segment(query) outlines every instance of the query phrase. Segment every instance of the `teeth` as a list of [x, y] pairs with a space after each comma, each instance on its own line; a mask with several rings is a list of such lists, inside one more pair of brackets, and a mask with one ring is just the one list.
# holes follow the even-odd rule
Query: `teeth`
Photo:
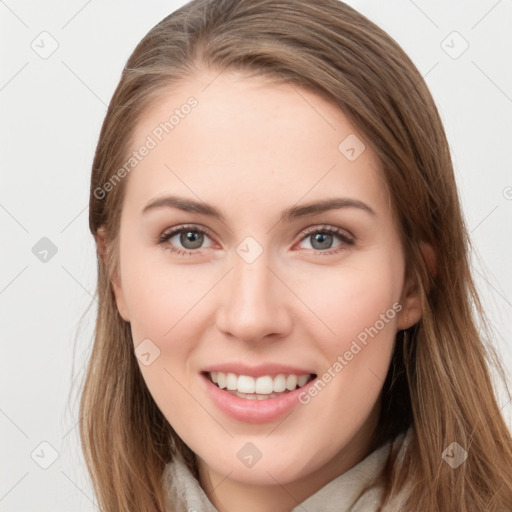
[[293, 390], [297, 387], [298, 377], [295, 375], [290, 375], [287, 377], [286, 384], [286, 388], [291, 391], [292, 390]]
[[232, 373], [228, 373], [226, 377], [226, 386], [228, 390], [236, 390], [237, 388], [237, 383], [238, 379], [236, 375]]
[[281, 375], [276, 376], [273, 381], [273, 390], [276, 392], [281, 392], [285, 391], [287, 379], [286, 378], [283, 374], [279, 374]]
[[240, 375], [238, 378], [237, 385], [235, 389], [242, 393], [250, 394], [255, 392], [256, 380], [250, 376]]
[[[281, 393], [295, 390], [297, 386], [301, 387], [305, 385], [313, 374], [295, 375], [289, 375], [279, 374], [273, 378], [267, 375], [256, 378], [244, 375], [237, 375], [233, 373], [215, 372], [210, 372], [209, 375], [212, 381], [217, 384], [219, 388], [240, 393], [246, 395], [272, 395], [276, 393]], [[266, 397], [255, 396], [256, 399], [263, 399]]]
[[241, 393], [237, 391], [227, 391], [233, 394], [241, 398], [252, 400], [266, 400], [280, 396], [285, 393], [281, 393], [259, 394], [249, 394]]
[[225, 373], [217, 372], [217, 385], [222, 389], [226, 388], [226, 384], [227, 378]]
[[303, 375], [298, 378], [298, 386], [301, 387], [305, 385], [306, 384], [309, 377], [308, 375]]

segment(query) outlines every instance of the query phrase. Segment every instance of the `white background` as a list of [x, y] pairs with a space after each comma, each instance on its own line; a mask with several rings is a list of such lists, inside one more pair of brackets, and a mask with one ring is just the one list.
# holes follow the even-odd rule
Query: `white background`
[[[41, 2], [0, 0], [0, 131], [0, 168], [3, 176], [0, 191], [0, 222], [3, 246], [0, 268], [0, 302], [2, 343], [0, 421], [1, 442], [0, 503], [1, 511], [98, 511], [78, 443], [77, 389], [91, 344], [95, 313], [96, 258], [92, 237], [88, 230], [88, 202], [90, 171], [95, 147], [106, 108], [129, 54], [148, 29], [185, 2], [156, 0], [151, 2], [82, 0]], [[369, 0], [347, 2], [386, 30], [408, 53], [428, 82], [443, 119], [452, 151], [464, 211], [475, 248], [474, 273], [494, 328], [507, 373], [511, 374], [512, 250], [512, 56], [512, 1]], [[41, 262], [31, 250], [42, 237], [48, 237], [58, 250], [47, 262]], [[50, 48], [51, 40], [39, 35], [46, 30], [59, 46], [46, 60], [31, 48], [32, 42]], [[445, 51], [458, 52], [463, 41], [451, 33], [456, 30], [470, 46], [455, 60]], [[502, 407], [510, 426], [510, 404], [500, 397]], [[59, 455], [47, 470], [39, 466], [52, 462], [53, 449]]]

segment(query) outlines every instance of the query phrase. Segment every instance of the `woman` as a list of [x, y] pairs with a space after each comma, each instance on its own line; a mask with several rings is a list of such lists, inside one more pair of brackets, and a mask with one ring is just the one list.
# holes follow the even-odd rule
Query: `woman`
[[387, 34], [351, 8], [339, 1], [194, 0], [164, 19], [145, 36], [128, 60], [103, 124], [93, 166], [90, 202], [90, 227], [98, 248], [98, 320], [81, 406], [81, 433], [85, 457], [103, 511], [132, 510], [341, 510], [504, 511], [512, 509], [512, 442], [494, 395], [478, 321], [485, 321], [468, 263], [469, 240], [460, 207], [447, 140], [433, 99], [413, 63]]

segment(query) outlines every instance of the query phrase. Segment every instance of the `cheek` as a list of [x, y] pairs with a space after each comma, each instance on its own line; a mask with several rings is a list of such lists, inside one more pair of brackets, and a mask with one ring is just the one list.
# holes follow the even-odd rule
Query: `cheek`
[[344, 404], [340, 409], [348, 413], [364, 416], [373, 405], [384, 383], [393, 351], [399, 313], [403, 306], [399, 303], [403, 281], [401, 260], [389, 254], [373, 255], [364, 260], [360, 259], [358, 266], [344, 267], [337, 272], [330, 268], [331, 280], [308, 280], [302, 289], [303, 295], [308, 297], [308, 304], [322, 322], [323, 326], [313, 316], [309, 322], [309, 339], [316, 339], [317, 347], [322, 353], [325, 367], [323, 379], [333, 403]]
[[[145, 382], [155, 402], [171, 424], [180, 431], [186, 428], [188, 422], [203, 419], [204, 412], [184, 389], [192, 389], [194, 383], [189, 368], [190, 355], [197, 346], [197, 342], [200, 338], [200, 326], [199, 315], [203, 315], [201, 298], [211, 286], [208, 282], [214, 283], [214, 276], [205, 275], [201, 277], [191, 266], [166, 265], [163, 258], [151, 261], [152, 256], [156, 250], [150, 251], [135, 251], [127, 252], [124, 261], [123, 287], [130, 314], [130, 325], [136, 353], [150, 353], [149, 361], [145, 361], [143, 357], [138, 356], [139, 365]], [[180, 414], [182, 410], [187, 410], [187, 415]]]
[[134, 337], [135, 344], [141, 339], [151, 337], [160, 340], [164, 340], [170, 337], [174, 331], [178, 329], [183, 321], [189, 321], [196, 313], [195, 308], [209, 288], [213, 285], [215, 276], [209, 275], [207, 270], [200, 272], [194, 266], [165, 264], [165, 250], [160, 248], [150, 248], [128, 251], [124, 259], [123, 288], [130, 315], [130, 321]]
[[[191, 356], [201, 339], [201, 334], [205, 320], [214, 308], [208, 308], [208, 292], [214, 285], [218, 277], [212, 274], [212, 269], [205, 268], [198, 272], [198, 266], [167, 264], [163, 248], [139, 249], [133, 244], [132, 249], [125, 252], [123, 275], [123, 287], [130, 315], [130, 325], [136, 354], [144, 348], [144, 353], [151, 352], [151, 364], [145, 365], [144, 360], [139, 357], [139, 364], [145, 381], [152, 395], [160, 409], [166, 411], [166, 416], [179, 423], [182, 417], [171, 413], [185, 409], [193, 416], [194, 403], [190, 401], [189, 395], [183, 392], [183, 387], [190, 389], [194, 384], [193, 379], [196, 375], [189, 371]], [[201, 415], [205, 411], [198, 410], [196, 414]]]
[[[315, 271], [315, 275], [302, 282], [299, 293], [315, 315], [324, 325], [323, 333], [328, 341], [338, 340], [341, 344], [348, 339], [352, 339], [378, 322], [378, 330], [388, 330], [396, 324], [396, 303], [400, 300], [402, 287], [402, 268], [399, 261], [393, 257], [380, 254], [372, 254], [359, 260], [357, 265], [349, 265]], [[390, 313], [386, 318], [385, 326], [378, 320], [391, 309]], [[313, 317], [310, 324], [318, 325]]]

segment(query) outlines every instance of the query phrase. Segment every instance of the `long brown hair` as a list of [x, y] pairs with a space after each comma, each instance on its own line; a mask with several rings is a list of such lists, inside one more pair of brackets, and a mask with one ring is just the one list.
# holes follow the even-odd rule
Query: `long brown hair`
[[[412, 426], [413, 436], [401, 469], [390, 462], [385, 475], [385, 499], [399, 493], [406, 482], [413, 487], [406, 509], [426, 512], [475, 511], [503, 512], [512, 509], [512, 439], [496, 401], [489, 369], [491, 364], [504, 375], [490, 341], [489, 328], [469, 269], [470, 241], [460, 206], [448, 143], [436, 106], [421, 74], [394, 40], [372, 22], [347, 5], [335, 0], [193, 0], [157, 24], [140, 42], [126, 64], [103, 123], [92, 169], [89, 221], [91, 231], [98, 244], [98, 310], [94, 344], [88, 367], [80, 406], [82, 450], [103, 512], [125, 511], [152, 512], [166, 510], [161, 478], [165, 465], [179, 451], [196, 476], [194, 454], [179, 438], [154, 402], [144, 382], [134, 354], [130, 327], [118, 313], [110, 279], [117, 271], [119, 223], [126, 177], [106, 192], [105, 184], [119, 171], [129, 154], [132, 134], [140, 115], [169, 88], [201, 69], [239, 71], [310, 90], [333, 102], [343, 111], [380, 159], [393, 207], [397, 215], [409, 274], [415, 278], [422, 297], [423, 317], [407, 334], [397, 334], [393, 359], [382, 393], [382, 414], [372, 443], [376, 447]], [[466, 450], [469, 458], [455, 470], [442, 460], [443, 451], [454, 441]], [[421, 252], [421, 242], [432, 245], [435, 255], [435, 273]], [[100, 228], [106, 233], [106, 246], [98, 236]]]

